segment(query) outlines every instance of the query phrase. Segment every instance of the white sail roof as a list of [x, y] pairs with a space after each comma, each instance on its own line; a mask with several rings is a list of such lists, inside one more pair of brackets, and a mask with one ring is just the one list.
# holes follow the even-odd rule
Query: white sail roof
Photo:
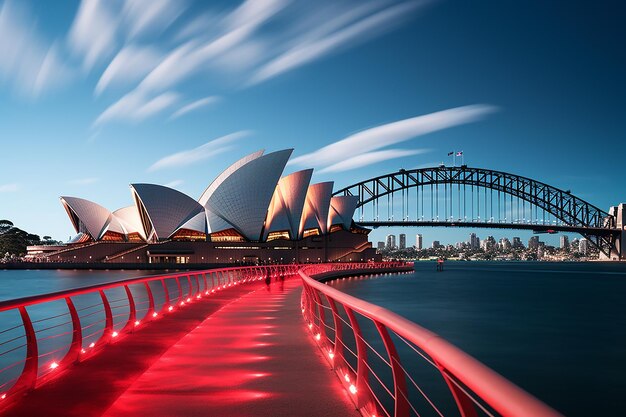
[[291, 239], [298, 239], [300, 221], [309, 185], [313, 171], [311, 168], [293, 173], [280, 179], [276, 187], [268, 212], [265, 228], [264, 238], [265, 240], [270, 232], [279, 231], [289, 231]]
[[202, 210], [193, 217], [176, 229], [178, 230], [183, 229], [195, 231], [203, 233], [207, 233], [207, 221], [206, 216], [204, 210]]
[[300, 236], [306, 229], [318, 228], [323, 235], [327, 232], [327, 226], [330, 203], [334, 182], [323, 182], [310, 185], [308, 189], [299, 230]]
[[330, 208], [328, 220], [328, 230], [333, 225], [342, 225], [346, 229], [350, 229], [352, 219], [358, 203], [358, 196], [337, 196], [330, 199]]
[[230, 166], [214, 179], [211, 183], [203, 193], [199, 199], [199, 203], [204, 206], [213, 194], [219, 187], [224, 181], [227, 178], [234, 172], [249, 162], [262, 156], [265, 150], [259, 150], [242, 158], [234, 163]]
[[132, 205], [117, 210], [112, 213], [114, 218], [116, 218], [123, 228], [126, 235], [133, 233], [138, 233], [145, 241], [146, 237], [142, 225], [140, 216], [136, 206]]
[[[215, 233], [228, 224], [249, 240], [255, 241], [260, 240], [269, 205], [278, 181], [293, 150], [288, 149], [257, 157], [238, 167], [228, 169], [228, 175], [220, 175], [220, 183], [209, 193], [210, 186], [202, 197], [208, 195], [204, 206], [207, 211], [210, 231]], [[219, 227], [216, 223], [220, 223]]]
[[136, 198], [137, 208], [141, 215], [142, 211], [147, 215], [150, 225], [153, 230], [146, 230], [147, 239], [152, 239], [153, 231], [156, 235], [157, 239], [166, 239], [176, 232], [179, 228], [204, 210], [202, 206], [192, 198], [181, 192], [171, 188], [159, 185], [151, 184], [132, 184], [130, 187]]
[[77, 233], [87, 233], [95, 240], [100, 238], [111, 217], [111, 212], [104, 207], [94, 202], [85, 199], [74, 197], [64, 196], [59, 199], [67, 212]]

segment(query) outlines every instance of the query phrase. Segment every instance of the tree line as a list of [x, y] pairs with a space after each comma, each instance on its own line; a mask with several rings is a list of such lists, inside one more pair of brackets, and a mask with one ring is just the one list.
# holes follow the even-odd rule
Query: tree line
[[39, 235], [29, 233], [14, 226], [12, 222], [8, 220], [0, 220], [0, 258], [23, 257], [26, 253], [26, 247], [30, 245], [49, 244], [57, 244], [58, 242], [53, 240], [50, 236], [45, 236], [41, 239]]

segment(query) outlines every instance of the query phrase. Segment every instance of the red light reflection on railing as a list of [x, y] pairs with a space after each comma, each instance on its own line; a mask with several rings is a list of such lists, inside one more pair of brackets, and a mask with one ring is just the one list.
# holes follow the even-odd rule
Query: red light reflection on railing
[[[345, 271], [355, 270], [355, 274], [362, 274], [368, 270], [382, 272], [386, 269], [397, 270], [402, 268], [402, 263], [356, 264], [343, 265], [321, 264], [303, 266], [299, 272], [303, 282], [302, 312], [312, 336], [335, 371], [359, 411], [366, 416], [387, 416], [403, 417], [411, 415], [445, 415], [441, 410], [445, 407], [436, 402], [444, 397], [431, 398], [415, 379], [410, 370], [414, 363], [422, 361], [441, 377], [443, 386], [452, 404], [447, 404], [447, 409], [456, 408], [462, 417], [472, 417], [480, 415], [497, 415], [517, 417], [552, 417], [560, 414], [509, 381], [437, 335], [390, 311], [339, 291], [312, 278]], [[361, 328], [365, 324], [373, 325], [376, 331], [368, 333], [363, 332]], [[390, 372], [387, 385], [380, 374]], [[401, 359], [396, 343], [401, 347], [405, 359]], [[383, 369], [377, 368], [373, 363], [374, 358]], [[417, 410], [418, 403], [427, 408]]]
[[[0, 313], [15, 311], [19, 314], [19, 324], [0, 331], [0, 352], [0, 400], [18, 397], [14, 394], [29, 390], [53, 377], [59, 370], [89, 357], [108, 344], [129, 333], [139, 330], [145, 322], [158, 320], [165, 312], [172, 314], [187, 305], [202, 299], [202, 295], [209, 295], [236, 285], [264, 279], [267, 273], [274, 277], [282, 275], [289, 277], [297, 274], [298, 265], [270, 265], [260, 266], [225, 268], [137, 278], [53, 293], [0, 302]], [[60, 301], [65, 303], [66, 312], [32, 319], [28, 310]], [[43, 345], [54, 339], [61, 340], [71, 337], [71, 342], [43, 353]], [[94, 297], [98, 302], [77, 309], [74, 303], [85, 297]], [[24, 350], [20, 359], [15, 357]], [[154, 301], [157, 295], [161, 302]], [[96, 315], [103, 316], [99, 320]]]

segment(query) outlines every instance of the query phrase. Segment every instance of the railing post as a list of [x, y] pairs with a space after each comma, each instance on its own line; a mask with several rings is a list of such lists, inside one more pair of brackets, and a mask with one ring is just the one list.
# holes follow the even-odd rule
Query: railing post
[[443, 378], [451, 392], [459, 410], [461, 417], [477, 417], [477, 412], [475, 407], [471, 399], [451, 380], [446, 371], [444, 367], [435, 361], [435, 365], [436, 364], [443, 377]]
[[151, 319], [153, 316], [154, 311], [155, 313], [155, 304], [153, 294], [151, 289], [149, 285], [149, 282], [145, 281], [144, 283], [148, 297], [149, 304], [148, 309], [145, 316], [146, 319]]
[[178, 289], [179, 295], [177, 301], [177, 303], [183, 301], [183, 297], [182, 288], [180, 281], [180, 277], [178, 276], [175, 277]]
[[170, 304], [169, 291], [165, 281], [165, 279], [161, 279], [161, 281], [164, 293], [164, 308], [168, 308], [169, 309]]
[[344, 305], [344, 308], [348, 317], [350, 324], [353, 330], [357, 351], [357, 371], [355, 389], [356, 387], [356, 395], [357, 399], [356, 403], [359, 410], [365, 406], [366, 400], [365, 394], [367, 391], [368, 382], [367, 359], [367, 347], [363, 339], [360, 327], [352, 309]]
[[70, 297], [66, 297], [65, 299], [71, 318], [73, 331], [72, 332], [72, 341], [68, 351], [64, 358], [60, 361], [59, 365], [67, 365], [68, 363], [72, 363], [78, 360], [82, 347], [82, 330], [79, 316], [75, 307]]
[[214, 273], [210, 273], [211, 278], [212, 282], [212, 289], [216, 288], [215, 287], [215, 279], [216, 273], [212, 272]]
[[113, 323], [112, 310], [110, 304], [106, 295], [104, 291], [100, 289], [99, 293], [102, 301], [103, 307], [105, 314], [105, 325], [101, 339], [104, 343], [108, 343], [112, 337], [113, 329]]
[[400, 357], [386, 327], [377, 321], [373, 321], [382, 339], [390, 361], [394, 384], [394, 395], [395, 399], [394, 412], [395, 417], [405, 417], [409, 416], [410, 408], [407, 389], [406, 378], [403, 370], [400, 364]]
[[197, 294], [201, 294], [202, 292], [202, 290], [200, 288], [199, 274], [195, 274], [195, 278], [196, 284]]
[[26, 356], [22, 372], [15, 384], [10, 391], [30, 390], [34, 388], [36, 383], [38, 370], [38, 346], [36, 336], [32, 322], [26, 309], [24, 306], [19, 306], [19, 310], [22, 320], [25, 333], [27, 347]]
[[190, 274], [187, 275], [188, 287], [188, 298], [190, 298], [194, 296], [193, 287], [191, 278]]
[[208, 284], [207, 280], [206, 273], [204, 273], [202, 274], [204, 283], [204, 288], [203, 290], [206, 294], [208, 291]]
[[318, 290], [312, 289], [313, 295], [316, 302], [318, 314], [318, 333], [320, 336], [319, 342], [323, 343], [327, 340], [325, 328], [325, 313], [321, 298]]
[[342, 324], [335, 301], [331, 298], [327, 297], [333, 316], [335, 339], [334, 337], [333, 358], [333, 367], [335, 370], [339, 366], [343, 366], [344, 357], [343, 356], [343, 328]]
[[136, 308], [133, 296], [130, 289], [128, 285], [124, 285], [125, 292], [129, 301], [129, 317], [128, 321], [122, 330], [123, 331], [134, 328], [136, 319]]

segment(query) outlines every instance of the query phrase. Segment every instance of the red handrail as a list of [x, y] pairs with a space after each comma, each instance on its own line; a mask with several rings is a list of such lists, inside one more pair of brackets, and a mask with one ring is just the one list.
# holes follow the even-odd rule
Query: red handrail
[[[402, 361], [390, 333], [408, 345], [407, 351], [421, 355], [437, 369], [451, 393], [461, 416], [476, 416], [478, 411], [493, 415], [492, 411], [500, 415], [515, 417], [552, 417], [560, 414], [469, 355], [432, 332], [386, 309], [341, 292], [310, 277], [332, 271], [332, 265], [309, 265], [299, 271], [304, 287], [302, 303], [302, 311], [315, 339], [348, 390], [353, 394], [352, 399], [362, 414], [369, 416], [386, 415], [400, 417], [418, 413], [407, 391], [407, 379], [415, 384]], [[386, 358], [376, 352], [391, 369], [394, 386], [393, 392], [385, 387], [393, 400], [393, 410], [384, 407], [368, 380], [370, 375], [379, 378], [368, 361], [365, 346], [373, 350], [371, 341], [362, 333], [355, 314], [373, 323], [384, 345]], [[356, 345], [357, 370], [344, 359], [346, 344], [343, 326], [351, 327]], [[442, 414], [432, 400], [416, 385], [419, 391], [438, 414]], [[345, 311], [348, 322], [340, 316], [338, 305]], [[334, 340], [324, 336], [329, 332], [324, 329], [329, 327], [334, 335]], [[333, 321], [326, 320], [324, 310], [333, 314]], [[363, 264], [360, 273], [372, 268], [371, 264]], [[351, 264], [350, 269], [359, 270], [359, 264]]]
[[[296, 276], [298, 265], [270, 265], [266, 266], [234, 267], [141, 277], [4, 301], [0, 302], [0, 312], [17, 311], [19, 324], [0, 330], [0, 354], [0, 401], [17, 397], [17, 393], [32, 389], [57, 374], [56, 370], [87, 358], [122, 334], [131, 332], [144, 321], [153, 320], [205, 295], [236, 285], [262, 279], [269, 273], [273, 278], [281, 275]], [[37, 320], [33, 320], [28, 309], [48, 304], [57, 301], [64, 301], [65, 309], [61, 314], [53, 313], [55, 306], [45, 311], [38, 311]], [[91, 293], [99, 302], [77, 309], [75, 302]], [[54, 350], [43, 352], [51, 340], [60, 341], [65, 337], [72, 339], [61, 347], [54, 345]], [[122, 298], [112, 299], [109, 293], [115, 289], [123, 290]], [[158, 304], [155, 300], [155, 294], [164, 300]], [[150, 287], [150, 283], [160, 281], [160, 285]], [[102, 315], [101, 319], [97, 320], [96, 314]]]

